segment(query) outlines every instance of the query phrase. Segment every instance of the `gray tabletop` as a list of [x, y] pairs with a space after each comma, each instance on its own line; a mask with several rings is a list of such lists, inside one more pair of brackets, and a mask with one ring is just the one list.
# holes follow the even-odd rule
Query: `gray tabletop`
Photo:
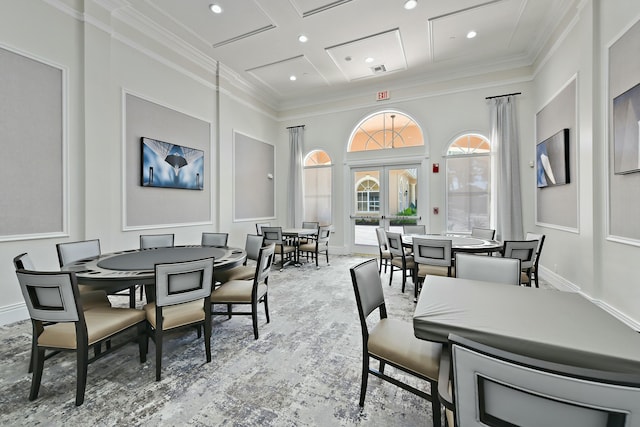
[[480, 253], [485, 253], [498, 251], [503, 247], [502, 242], [494, 240], [483, 239], [475, 237], [458, 235], [440, 235], [432, 234], [426, 235], [406, 234], [402, 236], [403, 244], [408, 246], [412, 245], [414, 237], [439, 240], [452, 240], [452, 251]]
[[640, 373], [640, 334], [579, 294], [573, 293], [427, 275], [413, 317], [415, 337], [427, 340], [446, 343], [450, 332], [494, 347], [544, 360], [587, 368]]

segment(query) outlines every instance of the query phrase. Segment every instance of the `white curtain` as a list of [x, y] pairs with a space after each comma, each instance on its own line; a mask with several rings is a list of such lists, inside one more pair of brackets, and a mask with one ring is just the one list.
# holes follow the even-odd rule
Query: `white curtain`
[[522, 240], [523, 234], [522, 206], [521, 202], [519, 156], [519, 144], [517, 120], [514, 96], [502, 96], [491, 99], [491, 135], [492, 145], [497, 147], [497, 199], [496, 238], [500, 240]]
[[288, 214], [288, 227], [297, 228], [301, 227], [304, 217], [304, 207], [303, 190], [304, 186], [303, 175], [303, 156], [302, 151], [304, 126], [289, 127], [290, 162], [288, 188], [288, 198], [287, 202]]

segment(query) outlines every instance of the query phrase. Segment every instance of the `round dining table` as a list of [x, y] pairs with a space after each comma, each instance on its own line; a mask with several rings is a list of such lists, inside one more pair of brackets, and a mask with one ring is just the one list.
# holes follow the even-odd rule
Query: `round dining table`
[[104, 290], [108, 293], [113, 293], [140, 285], [145, 285], [149, 299], [154, 293], [151, 285], [155, 284], [155, 264], [181, 262], [214, 257], [214, 270], [233, 268], [243, 263], [246, 259], [246, 251], [240, 248], [189, 245], [162, 248], [138, 249], [128, 250], [102, 254], [96, 257], [79, 260], [62, 266], [60, 270], [75, 272], [78, 282], [96, 289]]
[[479, 238], [466, 235], [455, 235], [451, 234], [443, 235], [431, 234], [425, 235], [407, 234], [402, 236], [403, 245], [407, 247], [411, 247], [413, 243], [413, 238], [415, 237], [427, 239], [442, 240], [452, 240], [452, 252], [483, 253], [488, 253], [500, 251], [503, 245], [500, 241]]

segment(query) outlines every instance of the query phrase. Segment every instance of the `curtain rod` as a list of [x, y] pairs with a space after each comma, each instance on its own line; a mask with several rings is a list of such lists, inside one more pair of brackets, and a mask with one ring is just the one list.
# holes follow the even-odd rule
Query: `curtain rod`
[[286, 127], [286, 129], [298, 128], [300, 127], [304, 128], [306, 126], [304, 125], [296, 125], [298, 126], [294, 126]]
[[491, 96], [484, 98], [487, 99], [491, 99], [501, 97], [510, 96], [514, 96], [522, 94], [520, 93], [522, 92], [518, 92], [516, 93], [512, 93], [500, 95], [495, 96]]

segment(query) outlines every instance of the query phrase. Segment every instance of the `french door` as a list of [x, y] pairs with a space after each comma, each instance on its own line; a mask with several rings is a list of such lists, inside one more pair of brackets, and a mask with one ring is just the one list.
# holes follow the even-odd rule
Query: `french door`
[[420, 164], [409, 164], [396, 166], [351, 167], [351, 209], [352, 251], [358, 253], [377, 254], [378, 246], [375, 229], [382, 226], [387, 230], [401, 232], [404, 224], [416, 224], [420, 218], [419, 187], [418, 188]]

